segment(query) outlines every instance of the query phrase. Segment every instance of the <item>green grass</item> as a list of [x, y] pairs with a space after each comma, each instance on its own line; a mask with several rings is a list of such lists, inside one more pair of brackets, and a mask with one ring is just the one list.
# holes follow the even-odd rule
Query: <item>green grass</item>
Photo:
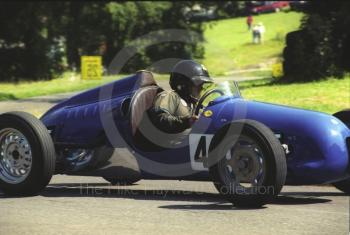
[[[62, 77], [48, 81], [26, 82], [21, 82], [17, 84], [11, 83], [0, 83], [0, 101], [7, 100], [14, 100], [39, 96], [70, 92], [79, 91], [96, 87], [119, 79], [128, 76], [124, 74], [115, 76], [105, 76], [100, 80], [81, 80], [79, 75], [72, 72], [65, 72]], [[161, 75], [157, 74], [155, 76], [157, 80], [163, 80], [169, 78], [165, 75]]]
[[252, 44], [252, 34], [247, 30], [246, 19], [245, 17], [210, 22], [205, 25], [206, 28], [204, 33], [205, 41], [205, 57], [202, 62], [213, 75], [222, 75], [226, 72], [249, 67], [261, 63], [265, 63], [272, 59], [280, 57], [285, 44], [285, 36], [288, 32], [293, 31], [298, 29], [300, 25], [300, 21], [303, 15], [302, 13], [292, 12], [278, 12], [280, 13], [265, 14], [254, 17], [254, 23], [263, 22], [266, 29], [264, 44], [262, 45]]
[[350, 108], [350, 75], [343, 79], [333, 79], [315, 82], [292, 84], [271, 84], [271, 79], [267, 79], [252, 81], [241, 82], [239, 85], [244, 98], [267, 102], [280, 104], [318, 111], [325, 112], [331, 114], [346, 108]]
[[[302, 14], [294, 12], [285, 13], [281, 12], [277, 13], [254, 16], [254, 23], [262, 21], [266, 26], [265, 43], [262, 45], [255, 45], [251, 43], [251, 32], [248, 32], [246, 27], [245, 18], [228, 19], [206, 24], [205, 36], [206, 40], [205, 47], [205, 56], [203, 62], [212, 75], [222, 75], [226, 72], [239, 69], [245, 69], [260, 63], [265, 63], [280, 56], [284, 46], [285, 34], [298, 28]], [[281, 84], [271, 83], [271, 79], [241, 82], [240, 87], [245, 98], [249, 99], [286, 105], [331, 113], [350, 107], [350, 75], [343, 79], [331, 79], [323, 81], [315, 82], [292, 84]], [[52, 94], [85, 90], [94, 87], [125, 77], [127, 75], [110, 76], [106, 76], [100, 81], [84, 81], [80, 79], [80, 75], [68, 72], [60, 78], [49, 81], [29, 82], [21, 82], [18, 84], [4, 83], [0, 83], [0, 100], [19, 99]], [[250, 71], [240, 74], [236, 74], [233, 76], [257, 76], [270, 77], [270, 71]], [[155, 74], [156, 80], [167, 80], [170, 76]]]
[[82, 90], [101, 85], [119, 78], [111, 76], [102, 78], [104, 80], [81, 80], [79, 75], [70, 72], [66, 72], [62, 77], [48, 81], [26, 82], [21, 82], [16, 84], [12, 83], [0, 83], [0, 100], [6, 100], [11, 99], [13, 100], [38, 96], [48, 95], [52, 94], [69, 92]]
[[[243, 97], [249, 99], [292, 106], [302, 108], [330, 113], [330, 114], [346, 108], [350, 108], [350, 75], [343, 79], [331, 79], [322, 81], [314, 82], [291, 84], [280, 84], [272, 83], [272, 79], [265, 79], [250, 81], [244, 81], [239, 84]], [[18, 85], [6, 83], [0, 84], [1, 93], [0, 94], [0, 100], [18, 99], [50, 94], [84, 90], [98, 86], [111, 81], [116, 80], [127, 75], [105, 77], [100, 81], [82, 81], [78, 76], [71, 73], [66, 73], [64, 77], [50, 81], [43, 81], [30, 83], [28, 82], [22, 82]], [[156, 80], [168, 80], [168, 75], [156, 75]]]
[[[251, 44], [251, 33], [246, 30], [245, 18], [239, 18], [222, 20], [206, 24], [205, 36], [206, 40], [205, 47], [205, 58], [203, 62], [209, 70], [212, 75], [219, 75], [225, 72], [246, 66], [263, 62], [280, 54], [284, 44], [284, 35], [288, 32], [297, 28], [302, 14], [293, 12], [287, 13], [282, 13], [268, 14], [253, 17], [255, 22], [262, 21], [266, 27], [266, 43], [263, 45], [255, 45]], [[70, 72], [67, 72], [60, 78], [49, 81], [29, 82], [21, 82], [17, 84], [7, 83], [0, 83], [0, 100], [12, 100], [59, 93], [79, 91], [95, 87], [120, 78], [127, 75], [111, 76], [106, 76], [100, 81], [84, 81], [80, 80], [80, 76]], [[259, 71], [238, 75], [241, 76], [255, 76], [259, 74], [269, 75], [269, 73]], [[156, 79], [168, 79], [168, 75], [156, 75]], [[283, 40], [276, 40], [276, 36], [280, 37]]]

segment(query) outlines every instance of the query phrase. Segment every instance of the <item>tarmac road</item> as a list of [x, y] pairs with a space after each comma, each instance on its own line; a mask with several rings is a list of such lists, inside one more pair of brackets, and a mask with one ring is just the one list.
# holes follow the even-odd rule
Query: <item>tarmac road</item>
[[[15, 234], [163, 234], [177, 234], [264, 234], [349, 234], [349, 198], [335, 188], [326, 186], [285, 186], [277, 200], [261, 209], [236, 209], [226, 202], [218, 195], [211, 182], [148, 181], [143, 180], [132, 186], [111, 186], [101, 178], [64, 176], [59, 175], [54, 177], [51, 183], [41, 195], [33, 197], [17, 198], [8, 198], [0, 192], [0, 235]], [[72, 94], [57, 95], [41, 97], [18, 101], [0, 102], [0, 112], [16, 110], [28, 111], [38, 116], [56, 103], [72, 95]]]
[[210, 182], [160, 181], [149, 181], [143, 180], [132, 186], [111, 186], [101, 178], [70, 176], [55, 176], [49, 186], [39, 196], [24, 198], [7, 198], [0, 193], [0, 234], [126, 234], [240, 234], [294, 234], [349, 234], [349, 199], [342, 193], [332, 187], [322, 186], [286, 186], [277, 200], [261, 209], [235, 209], [230, 203], [226, 203], [218, 194]]

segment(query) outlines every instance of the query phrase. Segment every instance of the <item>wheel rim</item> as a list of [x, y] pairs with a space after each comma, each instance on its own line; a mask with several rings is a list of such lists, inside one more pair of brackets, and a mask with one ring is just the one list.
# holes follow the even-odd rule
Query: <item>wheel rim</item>
[[26, 179], [29, 174], [32, 167], [32, 154], [31, 147], [26, 137], [19, 131], [15, 129], [11, 128], [7, 128], [0, 130], [0, 179], [8, 183], [12, 184], [16, 184], [20, 183]]
[[218, 164], [220, 175], [226, 187], [229, 187], [230, 190], [243, 190], [247, 193], [253, 190], [256, 192], [257, 187], [261, 186], [264, 180], [266, 171], [266, 167], [264, 155], [260, 147], [256, 141], [249, 137], [243, 135], [238, 138], [237, 142], [230, 144], [227, 149], [225, 156], [220, 160]]

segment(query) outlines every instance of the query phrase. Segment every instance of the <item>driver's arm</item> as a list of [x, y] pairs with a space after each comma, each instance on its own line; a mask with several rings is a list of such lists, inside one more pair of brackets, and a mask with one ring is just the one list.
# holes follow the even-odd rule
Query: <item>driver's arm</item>
[[184, 116], [175, 116], [171, 114], [167, 111], [162, 109], [155, 109], [151, 111], [151, 118], [157, 123], [155, 123], [159, 129], [168, 133], [174, 133], [181, 132], [191, 127], [190, 117]]
[[150, 117], [154, 124], [160, 129], [168, 133], [176, 133], [181, 132], [191, 127], [192, 122], [191, 121], [191, 112], [183, 112], [187, 109], [180, 109], [183, 111], [179, 114], [179, 106], [182, 105], [178, 96], [172, 93], [168, 93], [159, 97], [156, 101], [154, 106], [149, 112]]

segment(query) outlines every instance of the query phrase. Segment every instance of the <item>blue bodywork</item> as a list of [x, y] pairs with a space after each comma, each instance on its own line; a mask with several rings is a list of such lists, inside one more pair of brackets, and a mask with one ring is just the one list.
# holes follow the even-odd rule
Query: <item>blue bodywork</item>
[[[287, 184], [318, 184], [338, 181], [349, 177], [349, 147], [350, 131], [348, 127], [335, 117], [324, 113], [261, 102], [246, 100], [241, 97], [223, 96], [211, 102], [205, 110], [211, 110], [213, 115], [209, 117], [202, 115], [192, 128], [190, 134], [214, 134], [225, 125], [235, 120], [242, 119], [250, 119], [258, 121], [269, 127], [280, 139], [281, 143], [287, 145], [290, 152], [286, 155], [288, 168]], [[55, 106], [46, 113], [41, 119], [51, 132], [52, 137], [57, 148], [67, 147], [74, 148], [92, 148], [102, 144], [111, 144], [104, 128], [101, 118], [105, 115], [110, 115], [113, 119], [123, 140], [112, 144], [116, 148], [128, 148], [135, 156], [140, 167], [143, 178], [170, 178], [200, 180], [209, 180], [208, 171], [200, 171], [191, 169], [189, 144], [179, 148], [156, 152], [143, 152], [134, 147], [132, 142], [129, 117], [123, 108], [124, 102], [131, 99], [137, 88], [138, 76], [135, 75], [79, 94]], [[175, 166], [167, 169], [159, 169], [160, 174], [164, 171], [168, 172], [169, 177], [159, 176], [144, 169], [141, 164], [147, 164], [144, 159], [150, 159], [158, 164], [152, 165], [153, 169], [162, 167], [162, 163]], [[177, 172], [176, 166], [180, 165], [188, 170], [186, 176], [171, 177], [171, 172]], [[111, 91], [110, 95], [106, 96], [101, 92], [105, 90]], [[189, 139], [185, 137], [183, 141], [188, 143]], [[143, 158], [136, 157], [141, 154]]]

